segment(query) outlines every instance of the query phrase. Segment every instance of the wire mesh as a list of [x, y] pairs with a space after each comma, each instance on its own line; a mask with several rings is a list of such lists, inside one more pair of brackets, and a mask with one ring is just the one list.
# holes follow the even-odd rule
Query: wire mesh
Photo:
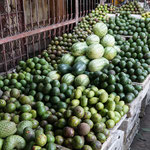
[[20, 60], [25, 60], [30, 57], [40, 54], [48, 45], [50, 41], [54, 36], [61, 35], [66, 32], [71, 32], [73, 28], [77, 23], [81, 17], [85, 16], [95, 8], [100, 1], [101, 0], [56, 0], [14, 0], [1, 0], [0, 3], [0, 73], [8, 73], [8, 71], [16, 67], [16, 66]]

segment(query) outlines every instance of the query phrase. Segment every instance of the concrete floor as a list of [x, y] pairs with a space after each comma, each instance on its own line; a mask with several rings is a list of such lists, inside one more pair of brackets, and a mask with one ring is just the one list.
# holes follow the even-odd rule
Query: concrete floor
[[131, 150], [150, 150], [150, 105], [148, 105], [145, 111], [145, 115], [142, 119], [141, 117], [140, 126], [140, 128], [138, 133], [135, 137], [133, 142], [131, 146]]

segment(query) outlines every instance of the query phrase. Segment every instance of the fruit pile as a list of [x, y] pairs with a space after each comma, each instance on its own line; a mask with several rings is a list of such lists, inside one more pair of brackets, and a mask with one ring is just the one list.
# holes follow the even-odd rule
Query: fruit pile
[[150, 12], [145, 12], [147, 13], [143, 13], [142, 16], [145, 20], [145, 18], [150, 18]]
[[134, 2], [128, 2], [120, 7], [118, 10], [118, 12], [123, 11], [128, 11], [132, 14], [141, 14], [145, 11], [144, 10], [137, 1], [132, 1]]
[[[129, 110], [127, 103], [132, 102], [138, 95], [143, 86], [137, 85], [133, 86], [133, 82], [143, 82], [150, 73], [150, 34], [150, 19], [146, 18], [145, 20], [132, 18], [125, 4], [123, 8], [128, 11], [122, 13], [115, 18], [106, 19], [104, 17], [106, 13], [114, 12], [115, 7], [106, 5], [103, 6], [99, 5], [96, 9], [91, 12], [88, 16], [84, 17], [78, 25], [74, 28], [73, 32], [54, 38], [49, 45], [47, 50], [44, 50], [40, 56], [31, 58], [26, 61], [20, 61], [15, 73], [12, 73], [0, 78], [0, 141], [0, 150], [11, 150], [15, 149], [26, 150], [56, 150], [56, 144], [72, 149], [95, 150], [99, 150], [110, 135], [110, 131], [121, 119]], [[133, 35], [127, 39], [121, 35]]]
[[[86, 88], [81, 86], [74, 90], [72, 98], [66, 98], [65, 100], [69, 107], [64, 106], [59, 104], [58, 99], [52, 97], [51, 100], [53, 104], [57, 102], [59, 108], [57, 112], [54, 108], [53, 110], [50, 105], [46, 105], [42, 102], [32, 96], [27, 96], [23, 94], [22, 95], [18, 89], [13, 89], [4, 93], [0, 100], [0, 106], [1, 110], [0, 117], [1, 118], [0, 125], [0, 140], [4, 142], [3, 147], [4, 150], [12, 149], [16, 148], [25, 149], [45, 148], [49, 150], [53, 147], [56, 148], [54, 142], [57, 144], [67, 146], [65, 147], [76, 149], [87, 148], [87, 147], [91, 149], [98, 145], [99, 150], [109, 135], [109, 128], [113, 128], [115, 124], [119, 122], [122, 116], [123, 116], [127, 113], [129, 109], [127, 105], [125, 105], [124, 101], [121, 101], [119, 96], [112, 94], [108, 95], [106, 91], [102, 89], [100, 90], [96, 87]], [[60, 86], [62, 91], [67, 90], [66, 85]], [[52, 83], [58, 86], [58, 81], [53, 79]]]
[[43, 51], [40, 57], [45, 58], [56, 70], [58, 64], [60, 60], [60, 58], [63, 54], [68, 53], [71, 49], [72, 45], [77, 42], [80, 41], [82, 42], [86, 40], [87, 36], [91, 34], [92, 32], [93, 26], [98, 22], [105, 19], [105, 17], [106, 13], [102, 11], [101, 10], [99, 5], [95, 10], [91, 10], [93, 11], [88, 15], [82, 18], [82, 20], [77, 24], [79, 25], [75, 26], [72, 33], [66, 33], [61, 36], [57, 37], [56, 37], [52, 40], [51, 41], [47, 49]]
[[118, 57], [114, 58], [111, 65], [110, 63], [109, 66], [101, 71], [99, 72], [95, 72], [95, 73], [90, 75], [94, 85], [100, 88], [104, 89], [109, 93], [110, 93], [114, 92], [118, 94], [122, 100], [123, 100], [127, 103], [129, 103], [133, 101], [138, 95], [138, 94], [142, 89], [143, 88], [139, 85], [133, 86], [128, 74], [124, 73], [123, 71], [121, 72], [119, 67], [114, 65], [116, 65], [116, 63], [118, 63], [122, 65], [122, 61], [121, 63]]
[[50, 64], [49, 66], [49, 63], [43, 58], [34, 57], [29, 59], [25, 62], [26, 61], [20, 61], [19, 63], [19, 67], [18, 65], [16, 71], [19, 72], [24, 72], [22, 73], [26, 72], [31, 73], [33, 75], [47, 75], [51, 70], [52, 72], [53, 68]]
[[112, 5], [105, 4], [103, 5], [97, 5], [99, 6], [95, 9], [97, 9], [102, 12], [109, 13], [111, 14], [116, 12], [116, 6]]
[[109, 32], [107, 33], [111, 34], [128, 35], [132, 35], [136, 32], [140, 33], [141, 32], [145, 32], [147, 35], [149, 32], [149, 26], [148, 22], [149, 19], [144, 20], [140, 19], [137, 19], [133, 17], [132, 18], [130, 12], [122, 12], [119, 16], [114, 18], [110, 18], [107, 22], [107, 25], [109, 29]]

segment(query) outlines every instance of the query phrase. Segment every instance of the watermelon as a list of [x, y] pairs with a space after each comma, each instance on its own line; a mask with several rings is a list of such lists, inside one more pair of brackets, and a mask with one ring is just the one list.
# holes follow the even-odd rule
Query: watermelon
[[78, 42], [74, 44], [73, 45], [71, 49], [72, 55], [75, 56], [80, 56], [84, 55], [88, 47], [86, 43], [87, 42]]
[[109, 60], [112, 60], [117, 54], [117, 50], [115, 48], [111, 47], [106, 47], [105, 50], [104, 57]]
[[64, 75], [61, 80], [62, 83], [65, 83], [69, 85], [73, 83], [75, 78], [75, 76], [70, 73], [68, 73]]
[[102, 38], [101, 43], [104, 47], [113, 47], [115, 44], [115, 39], [112, 35], [108, 34], [106, 35]]
[[95, 59], [93, 60], [89, 63], [88, 68], [90, 72], [94, 72], [102, 70], [105, 66], [109, 64], [109, 62], [106, 58], [102, 57], [103, 58]]
[[100, 38], [96, 35], [93, 34], [93, 35], [88, 36], [86, 40], [87, 45], [98, 44], [100, 43]]
[[100, 44], [93, 44], [89, 46], [87, 50], [86, 54], [88, 58], [93, 59], [101, 58], [103, 56], [104, 52], [104, 47]]
[[75, 83], [76, 87], [79, 86], [84, 86], [84, 87], [88, 86], [88, 85], [90, 82], [89, 77], [85, 74], [80, 74], [82, 75], [78, 75], [75, 79]]
[[93, 30], [94, 34], [95, 34], [101, 38], [107, 34], [108, 30], [107, 26], [105, 26], [107, 25], [102, 22], [99, 22], [98, 24], [97, 22], [93, 28]]

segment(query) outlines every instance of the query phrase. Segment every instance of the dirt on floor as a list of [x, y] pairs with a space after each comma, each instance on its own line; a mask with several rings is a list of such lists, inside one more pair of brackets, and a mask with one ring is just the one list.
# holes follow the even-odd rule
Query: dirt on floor
[[140, 123], [140, 127], [139, 131], [135, 137], [133, 142], [131, 146], [131, 150], [150, 150], [150, 105], [148, 106], [147, 107], [145, 111], [145, 115], [142, 119], [141, 117]]

